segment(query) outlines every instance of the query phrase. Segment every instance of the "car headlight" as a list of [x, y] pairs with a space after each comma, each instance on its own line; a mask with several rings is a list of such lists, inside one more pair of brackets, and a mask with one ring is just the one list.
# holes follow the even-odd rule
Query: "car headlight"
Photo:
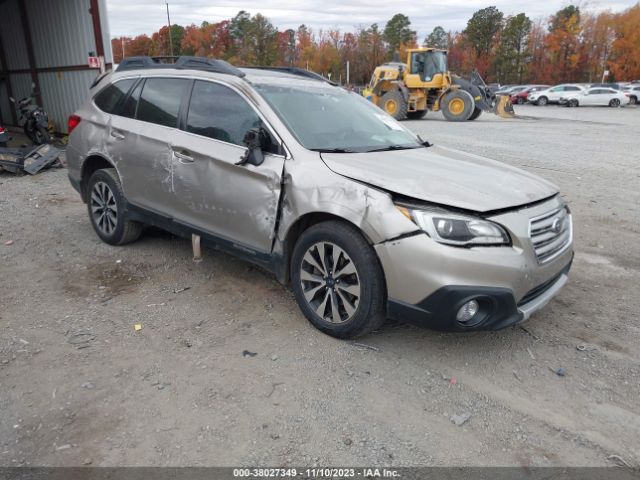
[[510, 238], [504, 228], [493, 222], [476, 217], [451, 213], [444, 211], [415, 209], [396, 204], [399, 211], [437, 242], [460, 247], [481, 246], [501, 246], [510, 244]]

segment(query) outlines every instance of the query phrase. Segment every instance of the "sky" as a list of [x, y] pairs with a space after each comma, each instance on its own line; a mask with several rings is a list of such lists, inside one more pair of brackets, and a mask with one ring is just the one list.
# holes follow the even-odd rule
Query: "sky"
[[[524, 12], [532, 19], [545, 18], [571, 2], [567, 0], [418, 0], [411, 1], [367, 0], [264, 0], [260, 1], [212, 0], [168, 0], [172, 24], [188, 25], [193, 23], [199, 26], [204, 20], [212, 23], [231, 18], [240, 10], [245, 10], [252, 14], [263, 13], [279, 30], [296, 29], [302, 22], [314, 30], [338, 28], [342, 31], [352, 31], [361, 26], [368, 26], [376, 22], [381, 28], [395, 13], [402, 13], [410, 17], [412, 29], [417, 31], [419, 42], [439, 24], [446, 30], [458, 31], [465, 28], [467, 21], [476, 10], [494, 5], [506, 15]], [[164, 0], [107, 0], [110, 33], [112, 37], [133, 36], [144, 33], [150, 34], [166, 24], [166, 8]], [[589, 11], [611, 10], [617, 12], [634, 5], [638, 0], [585, 0], [576, 2]]]

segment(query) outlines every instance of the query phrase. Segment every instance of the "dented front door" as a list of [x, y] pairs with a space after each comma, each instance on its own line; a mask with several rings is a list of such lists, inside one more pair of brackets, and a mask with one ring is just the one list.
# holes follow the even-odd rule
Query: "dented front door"
[[180, 131], [174, 144], [173, 167], [174, 206], [181, 221], [229, 242], [232, 246], [258, 253], [270, 253], [274, 234], [281, 188], [281, 178], [285, 161], [283, 156], [265, 152], [265, 162], [259, 166], [247, 165], [236, 165], [246, 150], [241, 140], [248, 129], [262, 126], [263, 122], [256, 110], [237, 92], [226, 86], [212, 82], [199, 80], [194, 83], [184, 131]]

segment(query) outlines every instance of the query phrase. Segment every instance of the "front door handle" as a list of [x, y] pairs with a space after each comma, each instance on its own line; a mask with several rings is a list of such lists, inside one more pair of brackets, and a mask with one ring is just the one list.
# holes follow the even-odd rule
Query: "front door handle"
[[194, 158], [188, 154], [189, 153], [185, 151], [179, 152], [181, 151], [174, 151], [174, 155], [178, 158], [179, 162], [183, 164], [189, 164], [194, 162]]
[[123, 140], [125, 139], [125, 135], [117, 131], [113, 130], [110, 133], [110, 135], [114, 138], [118, 140]]

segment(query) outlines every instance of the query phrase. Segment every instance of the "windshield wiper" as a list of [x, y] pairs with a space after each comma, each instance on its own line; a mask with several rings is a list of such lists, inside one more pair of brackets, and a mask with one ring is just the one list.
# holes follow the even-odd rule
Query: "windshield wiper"
[[365, 152], [367, 153], [384, 151], [401, 150], [420, 148], [420, 146], [412, 146], [392, 145], [387, 145], [389, 146], [368, 150]]
[[312, 148], [309, 150], [316, 151], [322, 153], [355, 153], [355, 151], [350, 149], [344, 148]]

